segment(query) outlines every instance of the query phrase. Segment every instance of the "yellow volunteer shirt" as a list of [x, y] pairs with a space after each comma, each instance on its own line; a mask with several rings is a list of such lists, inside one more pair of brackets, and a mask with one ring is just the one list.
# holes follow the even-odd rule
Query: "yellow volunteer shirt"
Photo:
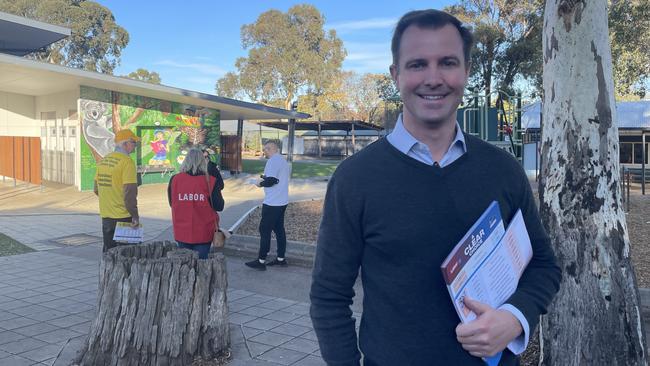
[[124, 193], [123, 184], [137, 184], [135, 163], [130, 157], [122, 153], [116, 152], [112, 152], [101, 160], [97, 165], [97, 172], [95, 178], [97, 183], [99, 196], [100, 216], [104, 218], [125, 218], [131, 216], [126, 209], [124, 202]]

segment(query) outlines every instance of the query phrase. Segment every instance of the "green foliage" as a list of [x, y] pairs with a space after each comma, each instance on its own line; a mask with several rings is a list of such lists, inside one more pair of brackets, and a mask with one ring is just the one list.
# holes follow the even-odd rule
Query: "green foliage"
[[377, 76], [375, 87], [380, 99], [385, 102], [398, 103], [400, 100], [399, 92], [391, 76], [387, 73]]
[[238, 75], [232, 72], [227, 72], [222, 78], [217, 81], [215, 89], [217, 95], [228, 98], [239, 99], [244, 99], [246, 96], [241, 87], [239, 83], [239, 79]]
[[219, 116], [216, 111], [215, 113], [205, 116], [204, 125], [207, 130], [205, 145], [215, 148], [221, 146], [221, 134], [219, 122]]
[[299, 161], [292, 164], [292, 179], [303, 179], [316, 177], [320, 177], [331, 176], [334, 172], [338, 166], [338, 162], [334, 163], [325, 163], [303, 162]]
[[244, 173], [259, 175], [263, 174], [265, 165], [266, 164], [266, 160], [258, 160], [246, 159], [242, 159], [242, 168]]
[[244, 133], [244, 151], [262, 151], [262, 148], [259, 133]]
[[472, 52], [469, 88], [489, 93], [496, 88], [511, 94], [515, 93], [514, 84], [518, 77], [530, 81], [536, 86], [536, 81], [541, 80], [542, 60], [541, 36], [543, 21], [544, 0], [524, 0], [520, 1], [500, 0], [461, 0], [459, 4], [444, 9], [456, 16], [463, 22], [472, 26], [475, 39], [475, 45]]
[[290, 104], [302, 90], [322, 91], [339, 70], [346, 54], [341, 41], [334, 30], [324, 31], [325, 18], [313, 5], [294, 5], [285, 13], [275, 10], [270, 10], [261, 14], [255, 23], [244, 25], [241, 30], [242, 45], [248, 52], [248, 56], [237, 59], [236, 63], [237, 73], [229, 73], [217, 82], [217, 93], [223, 96], [234, 97], [244, 94], [251, 100], [263, 103], [278, 105], [290, 110]]
[[161, 80], [160, 75], [156, 72], [151, 72], [147, 70], [142, 68], [138, 68], [137, 70], [128, 74], [123, 77], [125, 77], [136, 80], [150, 83], [155, 84], [161, 84]]
[[340, 72], [335, 74], [330, 82], [326, 87], [319, 90], [313, 90], [305, 94], [298, 97], [298, 110], [302, 112], [310, 114], [314, 120], [344, 120], [351, 119], [349, 108], [350, 99], [349, 95], [352, 91], [345, 89], [346, 79], [352, 74], [348, 72]]
[[383, 120], [383, 112], [386, 105], [381, 95], [383, 91], [380, 84], [388, 78], [389, 86], [394, 84], [387, 74], [378, 74], [366, 73], [361, 75], [353, 72], [339, 72], [331, 81], [328, 86], [318, 91], [312, 91], [298, 97], [298, 109], [303, 112], [311, 114], [315, 120], [359, 120], [371, 123], [381, 124]]
[[[292, 165], [292, 172], [291, 177], [294, 179], [302, 179], [314, 177], [318, 177], [331, 176], [339, 163], [335, 162], [330, 163], [328, 162], [313, 162], [295, 161]], [[253, 174], [257, 176], [263, 173], [266, 162], [266, 160], [262, 160], [242, 159], [242, 168], [244, 173]]]
[[381, 124], [384, 105], [377, 86], [384, 81], [384, 76], [381, 74], [376, 74], [368, 73], [361, 75], [353, 74], [347, 80], [347, 84], [344, 89], [350, 92], [351, 107], [353, 112], [352, 119], [377, 124]]
[[389, 73], [385, 73], [380, 75], [375, 81], [376, 91], [383, 103], [383, 109], [382, 124], [385, 129], [393, 129], [398, 116], [401, 112], [402, 108], [402, 101], [397, 88]]
[[618, 99], [637, 99], [645, 95], [648, 81], [650, 77], [650, 2], [646, 0], [627, 0], [625, 1], [609, 1], [609, 26], [616, 94]]
[[186, 134], [181, 134], [179, 138], [178, 138], [180, 146], [185, 146], [189, 145], [190, 141], [189, 136]]
[[[544, 0], [527, 0], [519, 2], [504, 0], [462, 0], [460, 4], [451, 6], [446, 9], [464, 22], [472, 25], [476, 41], [473, 53], [469, 87], [477, 90], [490, 91], [495, 87], [510, 94], [520, 91], [514, 86], [518, 80], [529, 82], [533, 90], [531, 98], [542, 94], [542, 28]], [[650, 76], [650, 1], [642, 0], [612, 1], [608, 0], [609, 28], [617, 100], [637, 99], [645, 94]]]
[[116, 23], [114, 16], [109, 9], [93, 1], [79, 0], [0, 0], [0, 11], [6, 12], [20, 16], [70, 28], [72, 33], [70, 37], [50, 45], [43, 51], [29, 56], [42, 61], [110, 74], [119, 63], [122, 49], [128, 44], [129, 40], [128, 32]]

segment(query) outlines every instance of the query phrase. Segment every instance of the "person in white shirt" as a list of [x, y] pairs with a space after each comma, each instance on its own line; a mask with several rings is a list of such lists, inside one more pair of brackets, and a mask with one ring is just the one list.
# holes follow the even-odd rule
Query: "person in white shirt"
[[[291, 171], [290, 166], [279, 152], [279, 146], [277, 142], [273, 141], [267, 141], [264, 146], [263, 151], [267, 161], [262, 179], [256, 186], [264, 188], [265, 196], [262, 207], [262, 216], [259, 227], [260, 237], [260, 247], [258, 259], [250, 261], [245, 263], [247, 266], [257, 270], [266, 270], [266, 266], [287, 266], [287, 262], [285, 257], [286, 247], [286, 237], [284, 225], [284, 219], [285, 213], [288, 203], [288, 185]], [[277, 242], [277, 258], [267, 262], [267, 256], [270, 250], [271, 232], [274, 232]]]

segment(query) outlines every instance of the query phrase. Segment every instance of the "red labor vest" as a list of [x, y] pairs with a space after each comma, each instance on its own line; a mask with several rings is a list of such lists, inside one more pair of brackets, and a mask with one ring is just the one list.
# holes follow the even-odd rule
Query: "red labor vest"
[[211, 193], [215, 185], [216, 181], [215, 177], [210, 176], [209, 188], [205, 175], [192, 176], [186, 173], [179, 173], [173, 177], [171, 193], [171, 202], [174, 237], [176, 241], [191, 244], [202, 244], [212, 242], [216, 228], [216, 221], [219, 217], [212, 208], [210, 204]]

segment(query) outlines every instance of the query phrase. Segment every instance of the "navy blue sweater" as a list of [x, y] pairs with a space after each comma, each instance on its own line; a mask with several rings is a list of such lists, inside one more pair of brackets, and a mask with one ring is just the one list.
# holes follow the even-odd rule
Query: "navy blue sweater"
[[[467, 153], [445, 168], [429, 166], [407, 156], [396, 149], [385, 139], [378, 141], [341, 163], [329, 183], [318, 240], [311, 292], [311, 314], [323, 358], [330, 365], [358, 365], [360, 357], [350, 306], [354, 295], [353, 286], [360, 269], [364, 294], [359, 344], [366, 365], [404, 366], [409, 365], [484, 365], [483, 361], [468, 354], [456, 340], [455, 329], [459, 321], [445, 286], [440, 266], [450, 251], [493, 200], [499, 201], [505, 224], [521, 208], [533, 247], [533, 258], [522, 276], [517, 291], [507, 302], [520, 310], [528, 321], [532, 332], [559, 287], [561, 273], [540, 220], [528, 180], [518, 162], [505, 152], [476, 138], [466, 135]], [[505, 349], [500, 365], [515, 365], [518, 359]]]

